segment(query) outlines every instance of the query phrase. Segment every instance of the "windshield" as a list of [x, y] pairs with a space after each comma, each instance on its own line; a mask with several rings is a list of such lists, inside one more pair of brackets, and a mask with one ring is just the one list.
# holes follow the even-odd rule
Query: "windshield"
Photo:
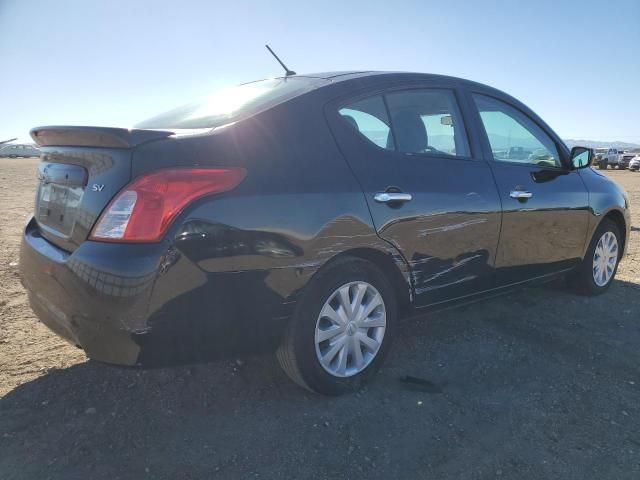
[[152, 129], [181, 128], [185, 129], [202, 128], [213, 128], [265, 110], [329, 82], [327, 79], [303, 77], [285, 77], [258, 81], [221, 89], [198, 101], [182, 106], [139, 123], [134, 127]]

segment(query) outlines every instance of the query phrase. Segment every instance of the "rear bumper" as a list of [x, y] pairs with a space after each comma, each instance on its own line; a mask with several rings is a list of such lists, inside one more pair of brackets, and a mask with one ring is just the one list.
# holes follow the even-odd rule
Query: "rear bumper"
[[27, 291], [32, 308], [40, 320], [58, 335], [83, 348], [89, 357], [105, 362], [127, 365], [136, 365], [141, 354], [140, 339], [147, 331], [148, 304], [161, 255], [159, 251], [144, 252], [139, 245], [112, 245], [87, 242], [70, 254], [56, 247], [41, 236], [33, 220], [27, 226], [23, 236], [20, 255], [20, 277]]
[[32, 308], [40, 320], [54, 332], [71, 343], [80, 346], [90, 358], [113, 364], [155, 366], [179, 364], [274, 348], [296, 303], [285, 300], [270, 287], [274, 275], [294, 275], [283, 270], [212, 273], [203, 270], [167, 241], [155, 244], [121, 244], [85, 241], [72, 254], [61, 250], [40, 235], [33, 219], [24, 230], [19, 263], [21, 280], [27, 290]]

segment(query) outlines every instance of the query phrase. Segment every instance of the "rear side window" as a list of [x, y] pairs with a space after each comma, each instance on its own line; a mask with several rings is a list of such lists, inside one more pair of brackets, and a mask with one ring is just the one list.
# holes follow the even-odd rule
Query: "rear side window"
[[473, 98], [480, 114], [491, 148], [494, 160], [504, 162], [532, 164], [542, 166], [561, 167], [561, 160], [555, 142], [535, 122], [518, 110], [503, 102], [493, 98], [474, 93]]
[[410, 154], [440, 155], [470, 157], [468, 141], [455, 96], [452, 91], [440, 89], [420, 89], [373, 96], [347, 105], [340, 109], [339, 113], [345, 121], [346, 128], [352, 128], [376, 145], [383, 148]]
[[348, 105], [340, 109], [339, 113], [345, 121], [347, 128], [352, 128], [356, 130], [363, 136], [376, 145], [382, 148], [393, 150], [394, 146], [393, 137], [390, 132], [389, 121], [386, 108], [382, 96], [378, 95], [364, 99]]
[[397, 150], [404, 153], [466, 157], [470, 156], [469, 145], [458, 105], [454, 94], [451, 90], [437, 89], [420, 89], [387, 94], [386, 98], [395, 136]]

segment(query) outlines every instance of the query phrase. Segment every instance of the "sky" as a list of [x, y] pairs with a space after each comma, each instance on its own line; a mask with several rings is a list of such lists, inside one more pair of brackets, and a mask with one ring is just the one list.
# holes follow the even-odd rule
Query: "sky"
[[564, 138], [640, 143], [640, 0], [513, 1], [325, 0], [311, 2], [286, 0], [248, 1], [78, 0], [0, 0], [0, 140], [14, 136], [27, 142], [29, 128], [50, 124], [127, 126], [207, 94], [217, 88], [282, 74], [281, 68], [263, 47], [267, 42], [294, 71], [305, 73], [346, 70], [392, 70], [425, 72], [457, 76], [488, 84], [515, 96], [535, 111]]

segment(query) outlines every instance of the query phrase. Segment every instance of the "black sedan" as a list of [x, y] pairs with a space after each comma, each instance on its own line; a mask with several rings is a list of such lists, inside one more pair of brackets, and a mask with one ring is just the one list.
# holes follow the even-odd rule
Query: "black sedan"
[[220, 91], [201, 101], [142, 122], [135, 129], [53, 126], [36, 128], [30, 132], [42, 151], [35, 211], [24, 232], [20, 261], [21, 277], [35, 312], [53, 331], [82, 348], [93, 359], [123, 365], [161, 365], [198, 360], [261, 348], [275, 348], [282, 367], [295, 382], [318, 393], [335, 394], [357, 388], [378, 369], [390, 347], [399, 319], [457, 302], [474, 301], [526, 283], [566, 276], [571, 287], [585, 294], [599, 294], [609, 289], [624, 251], [630, 229], [628, 200], [622, 188], [590, 167], [593, 151], [578, 146], [571, 151], [539, 117], [519, 101], [493, 88], [457, 78], [413, 73], [341, 72], [267, 79]]

